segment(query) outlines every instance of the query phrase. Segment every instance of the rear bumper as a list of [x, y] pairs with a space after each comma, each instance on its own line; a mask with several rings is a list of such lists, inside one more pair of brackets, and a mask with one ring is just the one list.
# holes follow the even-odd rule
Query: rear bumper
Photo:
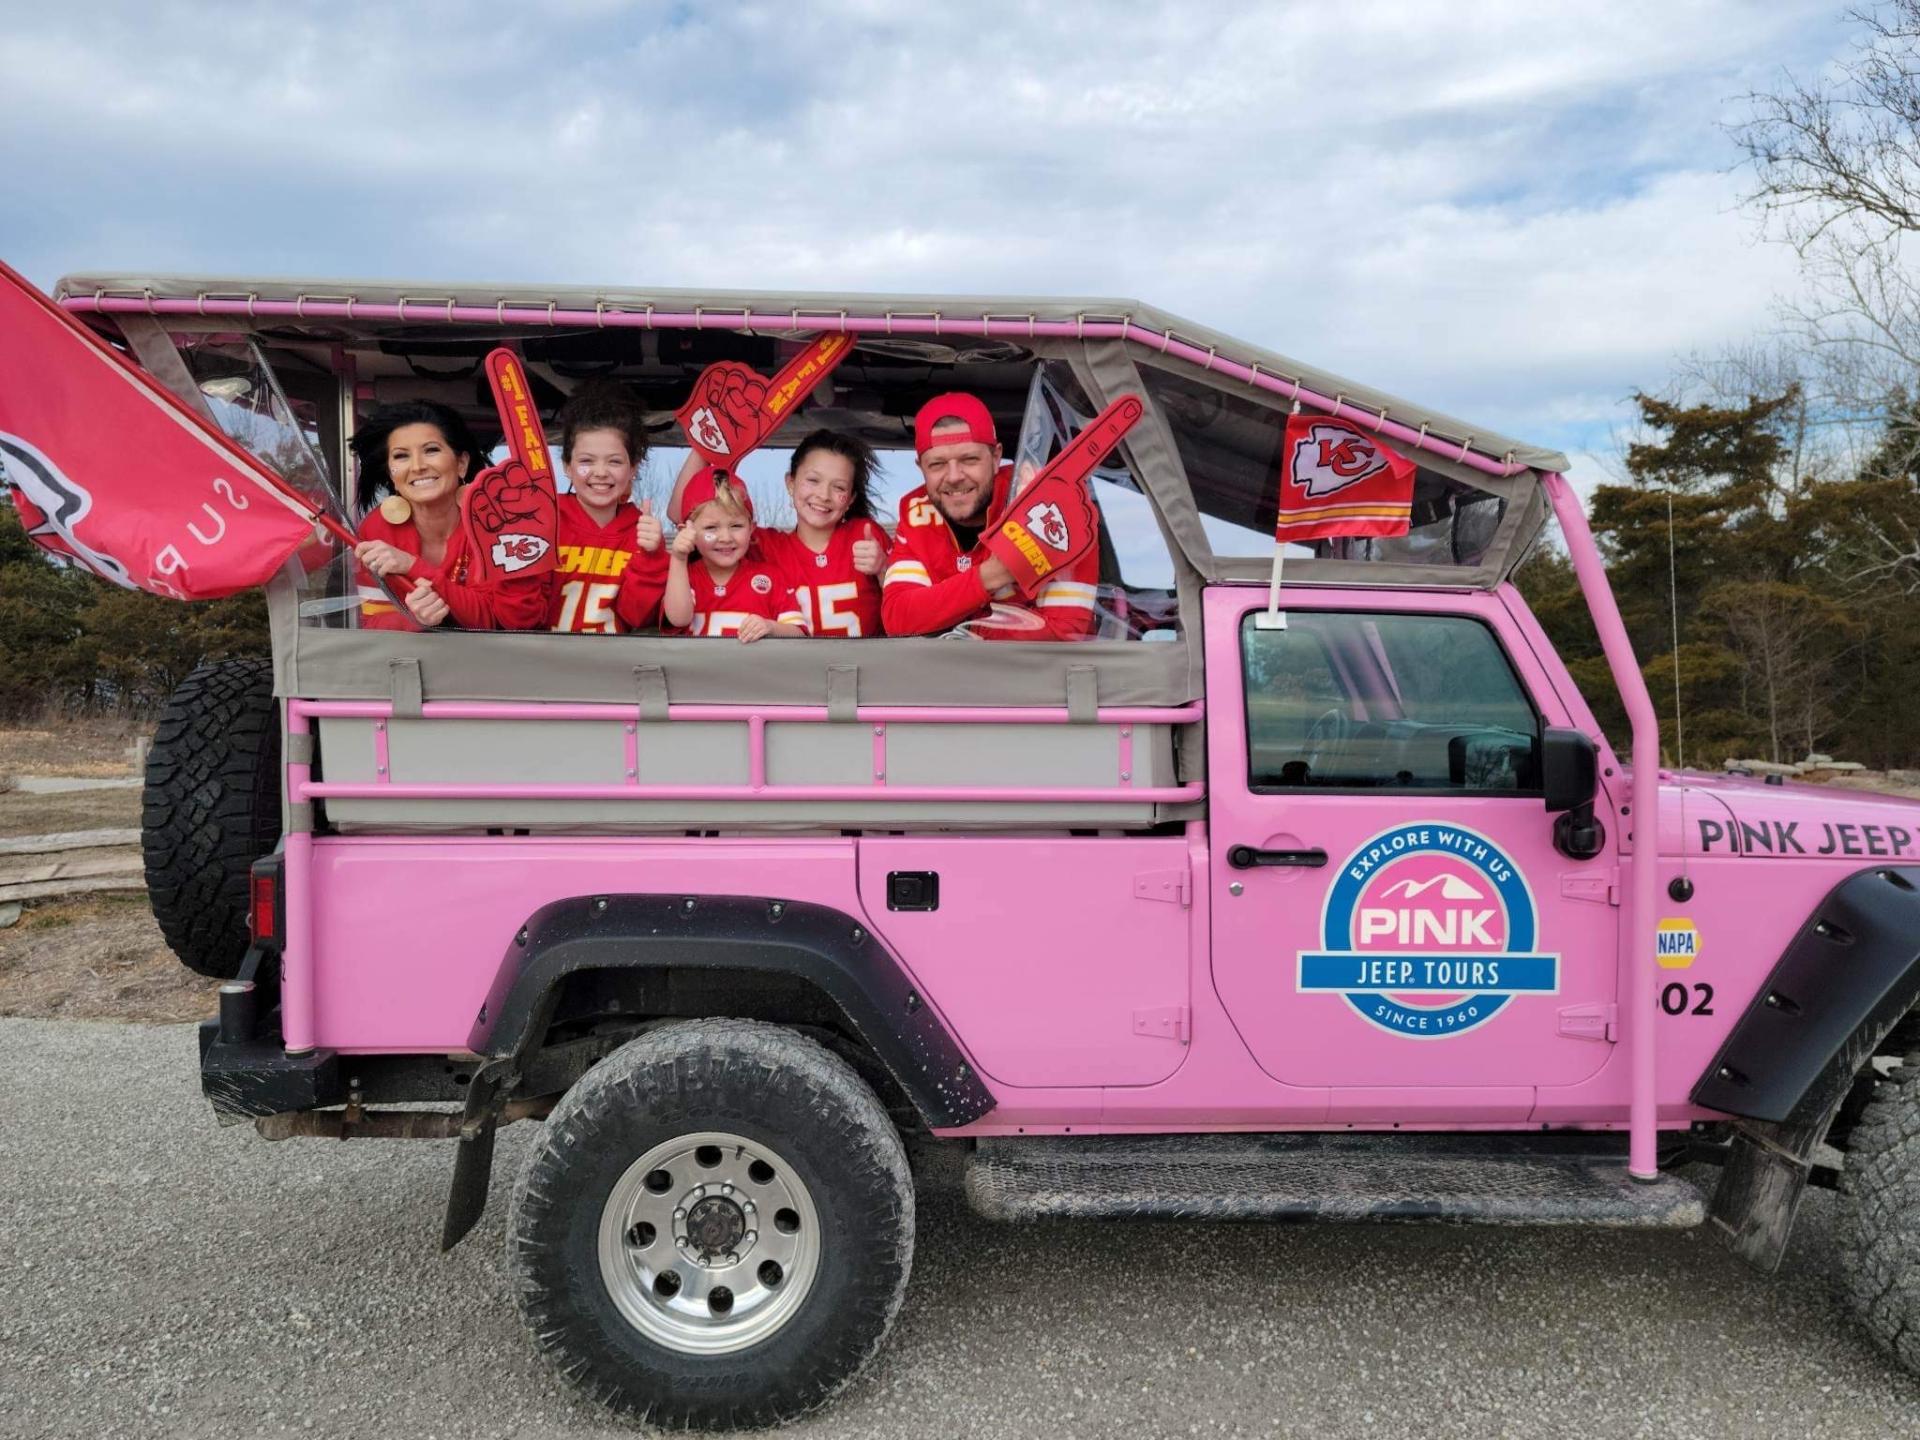
[[254, 1117], [344, 1104], [346, 1095], [337, 1051], [317, 1050], [298, 1055], [286, 1053], [277, 1032], [235, 1041], [222, 1039], [219, 1020], [203, 1021], [199, 1031], [201, 1081], [203, 1092], [218, 1113], [239, 1117]]
[[323, 1049], [290, 1055], [284, 1048], [279, 1009], [278, 948], [257, 943], [251, 947], [234, 982], [222, 987], [219, 1017], [201, 1024], [198, 1036], [202, 1090], [217, 1112], [231, 1117], [254, 1117], [342, 1104], [346, 1098], [338, 1053]]

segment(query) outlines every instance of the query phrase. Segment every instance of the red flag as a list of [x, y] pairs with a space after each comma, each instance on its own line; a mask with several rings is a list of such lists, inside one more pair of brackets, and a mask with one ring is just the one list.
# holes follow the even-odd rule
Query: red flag
[[846, 334], [820, 335], [784, 366], [769, 382], [741, 361], [721, 361], [707, 367], [696, 380], [692, 394], [677, 415], [691, 447], [710, 467], [736, 474], [741, 458], [758, 446], [786, 420], [796, 404], [852, 352], [853, 340]]
[[1382, 537], [1405, 534], [1409, 527], [1415, 465], [1363, 428], [1343, 420], [1297, 413], [1288, 419], [1283, 446], [1276, 539], [1283, 542], [1339, 537]]
[[524, 370], [514, 351], [501, 346], [488, 353], [485, 366], [510, 457], [480, 472], [463, 492], [461, 513], [480, 572], [472, 578], [484, 582], [516, 575], [534, 576], [551, 569], [556, 561], [558, 510], [551, 455]]
[[265, 582], [312, 536], [314, 523], [328, 523], [274, 475], [12, 270], [0, 262], [0, 469], [23, 523], [36, 544], [122, 586], [188, 600], [222, 597]]

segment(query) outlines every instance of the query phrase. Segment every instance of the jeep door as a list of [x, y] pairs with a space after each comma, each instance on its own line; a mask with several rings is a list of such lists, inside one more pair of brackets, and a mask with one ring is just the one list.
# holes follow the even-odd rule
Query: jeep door
[[1538, 1085], [1565, 1085], [1589, 1076], [1608, 1059], [1619, 913], [1611, 897], [1612, 840], [1601, 859], [1576, 863], [1557, 852], [1539, 784], [1537, 749], [1542, 726], [1568, 723], [1526, 646], [1504, 643], [1505, 613], [1491, 595], [1318, 591], [1278, 629], [1260, 628], [1265, 591], [1223, 587], [1206, 592], [1213, 979], [1224, 1007], [1262, 1068], [1287, 1084], [1334, 1087], [1334, 1119], [1436, 1111], [1465, 1121], [1525, 1118]]

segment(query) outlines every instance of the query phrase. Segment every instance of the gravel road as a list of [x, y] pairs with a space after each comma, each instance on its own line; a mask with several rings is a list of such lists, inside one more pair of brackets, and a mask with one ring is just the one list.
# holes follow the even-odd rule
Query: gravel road
[[[1920, 1434], [1920, 1383], [1894, 1373], [1849, 1321], [1833, 1290], [1832, 1196], [1814, 1194], [1781, 1274], [1755, 1278], [1705, 1236], [1427, 1229], [1052, 1225], [1010, 1229], [975, 1220], [954, 1197], [927, 1198], [908, 1305], [881, 1360], [835, 1407], [783, 1433], [807, 1437], [1311, 1435], [1316, 1440], [1361, 1436], [1908, 1436]], [[0, 1435], [309, 1435], [441, 1437], [629, 1435], [550, 1376], [522, 1332], [502, 1277], [503, 1200], [531, 1127], [503, 1131], [495, 1197], [479, 1230], [447, 1258], [435, 1249], [452, 1150], [443, 1142], [260, 1142], [249, 1127], [220, 1128], [197, 1094], [192, 1029], [0, 1019]]]

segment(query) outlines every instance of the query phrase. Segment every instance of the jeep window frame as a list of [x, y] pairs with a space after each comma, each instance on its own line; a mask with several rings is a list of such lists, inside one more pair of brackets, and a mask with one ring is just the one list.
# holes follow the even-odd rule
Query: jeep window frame
[[[1246, 741], [1245, 783], [1248, 794], [1266, 796], [1404, 796], [1433, 798], [1544, 799], [1545, 790], [1538, 784], [1529, 787], [1476, 789], [1450, 785], [1436, 786], [1374, 785], [1370, 786], [1294, 785], [1256, 781], [1254, 736], [1253, 689], [1248, 679], [1246, 637], [1250, 634], [1295, 633], [1291, 626], [1287, 632], [1260, 631], [1254, 623], [1260, 611], [1249, 609], [1238, 620], [1235, 649], [1240, 671], [1242, 724]], [[1496, 627], [1479, 615], [1411, 610], [1355, 610], [1327, 605], [1289, 610], [1294, 617], [1331, 616], [1357, 620], [1406, 619], [1444, 622], [1477, 627], [1485, 636], [1513, 684], [1514, 690], [1529, 714], [1536, 772], [1541, 736], [1547, 723], [1538, 701], [1522, 677], [1513, 656]], [[1325, 645], [1316, 634], [1314, 639], [1325, 655]], [[1329, 663], [1338, 684], [1338, 671]]]

